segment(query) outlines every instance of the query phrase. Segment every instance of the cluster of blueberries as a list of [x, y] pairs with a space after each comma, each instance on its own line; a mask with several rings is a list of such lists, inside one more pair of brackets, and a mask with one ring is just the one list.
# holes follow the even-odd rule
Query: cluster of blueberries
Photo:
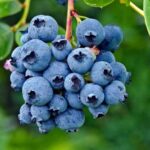
[[[55, 127], [57, 127], [68, 132], [75, 132], [85, 123], [85, 117], [83, 111], [84, 106], [87, 106], [93, 117], [96, 118], [103, 116], [107, 113], [110, 105], [112, 105], [124, 102], [127, 97], [125, 84], [129, 82], [131, 74], [126, 69], [124, 65], [119, 62], [115, 61], [115, 58], [112, 52], [118, 49], [119, 46], [123, 39], [123, 35], [119, 27], [110, 25], [103, 27], [100, 22], [94, 19], [87, 18], [79, 23], [76, 29], [77, 45], [74, 49], [72, 45], [67, 39], [66, 40], [64, 35], [58, 35], [58, 23], [50, 16], [39, 15], [32, 19], [28, 27], [28, 31], [23, 34], [21, 38], [22, 46], [16, 48], [11, 55], [11, 64], [15, 70], [11, 74], [10, 79], [12, 88], [18, 91], [22, 90], [23, 97], [25, 102], [20, 109], [18, 117], [21, 124], [27, 124], [36, 123], [41, 133], [46, 133]], [[100, 53], [96, 55], [93, 49], [97, 49]]]

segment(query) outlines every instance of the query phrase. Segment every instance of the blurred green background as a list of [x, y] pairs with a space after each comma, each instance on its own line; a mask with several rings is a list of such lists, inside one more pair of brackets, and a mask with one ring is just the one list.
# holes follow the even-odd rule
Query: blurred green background
[[[145, 27], [143, 18], [127, 7], [116, 2], [103, 9], [96, 8], [92, 8], [84, 4], [82, 0], [78, 0], [76, 4], [76, 8], [79, 14], [100, 20], [103, 25], [110, 24], [115, 24], [120, 25], [124, 33], [124, 41], [119, 49], [116, 53], [117, 60], [125, 64], [128, 70], [132, 72], [132, 83], [126, 87], [129, 94], [128, 100], [126, 104], [111, 107], [109, 113], [103, 119], [94, 120], [90, 114], [86, 111], [86, 123], [80, 130], [78, 133], [68, 134], [63, 131], [56, 129], [46, 135], [39, 134], [35, 126], [20, 126], [17, 119], [19, 108], [23, 103], [21, 93], [15, 93], [10, 87], [9, 77], [10, 73], [4, 70], [3, 67], [4, 61], [0, 63], [0, 150], [77, 150], [81, 150], [150, 150], [150, 77], [150, 39]], [[28, 22], [34, 16], [40, 14], [51, 15], [56, 19], [61, 26], [65, 28], [66, 14], [66, 7], [61, 6], [56, 3], [56, 0], [32, 0], [30, 12], [28, 19]], [[4, 19], [2, 21], [11, 25], [15, 24], [20, 17], [21, 13]], [[142, 9], [142, 1], [136, 0], [135, 1]]]

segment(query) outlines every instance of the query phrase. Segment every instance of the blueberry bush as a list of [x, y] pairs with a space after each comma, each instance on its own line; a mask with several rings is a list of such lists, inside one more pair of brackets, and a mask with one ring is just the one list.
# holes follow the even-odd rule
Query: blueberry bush
[[[40, 5], [41, 1], [27, 0], [23, 1], [13, 0], [2, 0], [0, 3], [0, 35], [1, 39], [0, 48], [0, 77], [0, 93], [2, 97], [0, 104], [0, 109], [1, 113], [0, 117], [1, 123], [0, 127], [2, 134], [0, 148], [5, 149], [31, 149], [35, 148], [40, 149], [95, 149], [149, 149], [149, 132], [148, 128], [150, 122], [148, 109], [149, 99], [148, 88], [150, 83], [149, 78], [148, 61], [149, 50], [150, 16], [150, 4], [149, 0], [134, 3], [129, 0], [108, 0], [104, 1], [98, 0], [54, 0], [50, 1], [46, 0]], [[49, 133], [43, 136], [37, 132], [35, 125], [36, 125], [40, 133]], [[143, 10], [136, 6], [135, 3], [143, 6]], [[12, 87], [16, 92], [11, 89]]]

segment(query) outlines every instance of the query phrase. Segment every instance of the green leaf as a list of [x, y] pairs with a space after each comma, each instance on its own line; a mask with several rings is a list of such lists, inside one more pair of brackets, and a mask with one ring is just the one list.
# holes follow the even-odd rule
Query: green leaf
[[19, 12], [20, 10], [21, 12], [22, 7], [19, 1], [17, 0], [0, 0], [0, 18], [1, 18], [15, 14]]
[[13, 42], [14, 36], [13, 38], [13, 33], [8, 25], [4, 24], [5, 23], [0, 23], [0, 60], [2, 60], [6, 58], [9, 54], [10, 53], [13, 46]]
[[143, 1], [144, 11], [145, 21], [147, 29], [149, 33], [150, 36], [150, 0], [145, 0]]
[[27, 30], [28, 26], [28, 24], [26, 24], [26, 25], [22, 27], [17, 30], [15, 36], [15, 40], [18, 46], [21, 46], [22, 45], [21, 40], [20, 41], [22, 34], [23, 36], [23, 31]]
[[126, 4], [128, 7], [130, 3], [130, 0], [120, 0], [121, 5], [122, 4]]
[[101, 8], [110, 4], [115, 0], [84, 0], [85, 3], [90, 6], [95, 7], [101, 7]]
[[59, 26], [59, 28], [58, 33], [62, 35], [65, 35], [65, 29], [63, 27]]

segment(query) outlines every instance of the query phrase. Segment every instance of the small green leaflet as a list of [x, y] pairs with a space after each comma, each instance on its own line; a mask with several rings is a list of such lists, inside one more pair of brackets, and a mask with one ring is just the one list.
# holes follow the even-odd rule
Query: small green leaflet
[[90, 6], [95, 7], [100, 7], [101, 8], [110, 4], [115, 0], [84, 0], [85, 3]]
[[5, 23], [0, 23], [0, 60], [2, 60], [6, 58], [10, 53], [12, 49], [13, 45], [13, 42], [14, 38], [13, 33], [8, 25], [4, 24]]
[[6, 17], [17, 13], [20, 11], [21, 11], [22, 8], [21, 3], [17, 0], [0, 0], [0, 18]]
[[143, 1], [143, 5], [144, 9], [143, 7], [144, 11], [145, 21], [147, 29], [149, 33], [150, 36], [150, 0], [145, 0]]

